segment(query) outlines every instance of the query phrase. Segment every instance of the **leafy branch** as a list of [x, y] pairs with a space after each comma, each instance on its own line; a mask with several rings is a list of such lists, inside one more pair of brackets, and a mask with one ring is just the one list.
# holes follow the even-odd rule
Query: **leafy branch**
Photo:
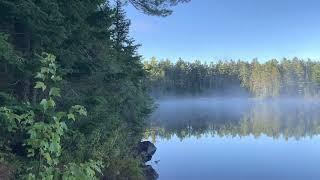
[[13, 133], [17, 131], [25, 131], [28, 137], [25, 141], [24, 147], [26, 146], [29, 158], [32, 158], [38, 162], [38, 166], [30, 167], [29, 170], [29, 174], [25, 177], [28, 179], [54, 179], [58, 177], [65, 177], [62, 179], [77, 179], [77, 176], [86, 177], [86, 179], [94, 179], [96, 176], [96, 172], [102, 173], [101, 172], [102, 163], [98, 161], [92, 161], [80, 164], [71, 163], [63, 166], [65, 168], [59, 168], [61, 165], [59, 159], [63, 149], [62, 150], [61, 140], [65, 132], [68, 128], [67, 121], [76, 121], [77, 116], [87, 116], [87, 111], [83, 106], [77, 105], [72, 106], [67, 112], [59, 111], [56, 110], [56, 98], [61, 97], [60, 88], [56, 85], [63, 79], [58, 74], [55, 56], [45, 53], [40, 57], [42, 66], [35, 77], [38, 80], [35, 84], [34, 88], [42, 91], [44, 98], [39, 103], [41, 112], [30, 110], [20, 114], [13, 110], [6, 107], [1, 107], [0, 112], [5, 118], [8, 132]]

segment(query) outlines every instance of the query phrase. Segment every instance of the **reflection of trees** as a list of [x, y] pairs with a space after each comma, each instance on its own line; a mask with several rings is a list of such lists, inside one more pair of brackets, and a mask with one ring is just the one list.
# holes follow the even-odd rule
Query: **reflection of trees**
[[182, 139], [192, 136], [196, 137], [200, 137], [204, 135], [217, 136], [240, 136], [240, 137], [252, 135], [256, 137], [263, 135], [275, 138], [283, 137], [287, 139], [290, 138], [296, 138], [311, 137], [320, 133], [320, 111], [318, 111], [320, 105], [314, 103], [310, 103], [294, 101], [281, 101], [275, 102], [267, 101], [259, 102], [243, 103], [238, 106], [231, 106], [226, 103], [215, 104], [208, 106], [185, 106], [181, 108], [176, 104], [175, 109], [168, 107], [161, 107], [157, 110], [152, 118], [152, 127], [149, 131], [149, 137], [159, 136], [162, 138], [170, 138], [174, 135]]

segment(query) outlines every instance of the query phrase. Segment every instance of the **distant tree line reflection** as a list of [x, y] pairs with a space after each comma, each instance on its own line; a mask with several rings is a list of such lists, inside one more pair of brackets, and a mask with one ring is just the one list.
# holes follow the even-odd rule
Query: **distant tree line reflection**
[[200, 137], [204, 135], [226, 137], [224, 136], [239, 137], [243, 137], [251, 135], [257, 137], [264, 135], [277, 139], [280, 137], [287, 139], [292, 138], [298, 139], [306, 137], [312, 137], [320, 133], [320, 106], [317, 102], [297, 100], [276, 100], [278, 101], [266, 100], [262, 101], [256, 100], [250, 100], [246, 101], [240, 100], [217, 100], [213, 102], [205, 99], [201, 101], [190, 101], [186, 100], [178, 101], [168, 101], [160, 103], [158, 108], [151, 118], [151, 128], [146, 132], [146, 136], [155, 140], [156, 137], [165, 138], [169, 139], [175, 135], [181, 139], [192, 137]]

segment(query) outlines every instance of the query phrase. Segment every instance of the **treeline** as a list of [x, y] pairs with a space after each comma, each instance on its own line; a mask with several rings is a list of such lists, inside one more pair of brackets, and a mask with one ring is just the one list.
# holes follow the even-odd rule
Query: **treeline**
[[320, 70], [320, 62], [309, 60], [305, 61], [297, 58], [289, 59], [283, 59], [279, 61], [275, 59], [262, 63], [255, 59], [251, 62], [239, 61], [219, 61], [215, 63], [201, 63], [200, 61], [188, 62], [181, 59], [174, 63], [169, 60], [158, 61], [155, 57], [148, 61], [144, 62], [144, 68], [149, 72], [149, 78], [146, 83], [152, 88], [150, 90], [152, 95], [157, 97], [171, 95], [199, 95], [203, 94], [212, 95], [231, 95], [235, 96], [242, 95], [250, 95], [256, 97], [267, 97], [290, 96], [310, 97], [319, 96]]
[[[0, 0], [0, 179], [143, 179], [140, 159], [134, 152], [137, 143], [141, 141], [146, 125], [146, 118], [152, 110], [152, 102], [143, 83], [146, 74], [137, 51], [138, 46], [129, 35], [130, 22], [126, 17], [123, 7], [126, 1], [118, 0], [92, 0], [88, 1], [60, 0], [36, 0]], [[167, 0], [159, 2], [138, 0], [128, 2], [141, 11], [151, 15], [168, 16], [172, 11], [167, 8], [180, 2], [185, 2], [189, 0]]]

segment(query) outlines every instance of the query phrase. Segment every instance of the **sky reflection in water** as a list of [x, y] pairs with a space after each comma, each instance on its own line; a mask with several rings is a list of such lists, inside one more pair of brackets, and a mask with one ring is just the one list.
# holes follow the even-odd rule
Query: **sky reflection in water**
[[247, 180], [266, 179], [286, 179], [290, 180], [301, 179], [320, 179], [320, 136], [320, 104], [314, 101], [290, 100], [267, 101], [234, 99], [215, 99], [204, 98], [200, 99], [167, 100], [159, 102], [159, 107], [152, 117], [152, 127], [149, 133], [149, 138], [155, 142], [158, 149], [151, 163], [159, 174], [160, 180], [173, 179], [242, 179]]

